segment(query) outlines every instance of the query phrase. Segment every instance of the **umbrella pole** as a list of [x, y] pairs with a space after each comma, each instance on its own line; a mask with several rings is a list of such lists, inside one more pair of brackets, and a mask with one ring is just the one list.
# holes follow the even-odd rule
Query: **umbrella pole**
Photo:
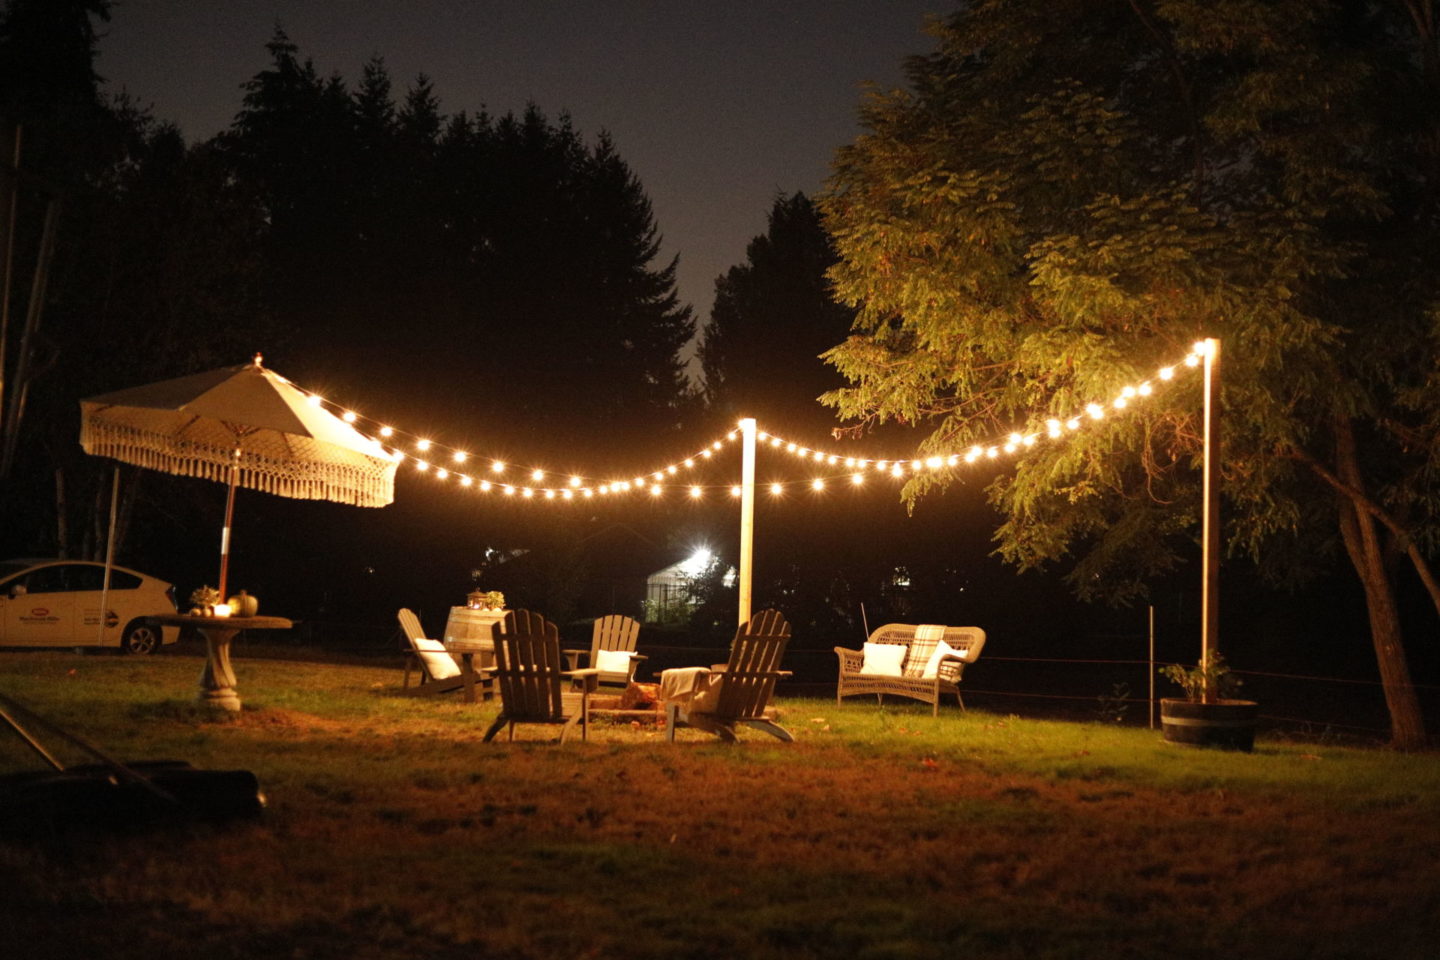
[[241, 451], [237, 446], [229, 470], [227, 498], [221, 546], [221, 558], [218, 588], [220, 604], [225, 602], [227, 585], [230, 543], [233, 512], [238, 475], [238, 464]]

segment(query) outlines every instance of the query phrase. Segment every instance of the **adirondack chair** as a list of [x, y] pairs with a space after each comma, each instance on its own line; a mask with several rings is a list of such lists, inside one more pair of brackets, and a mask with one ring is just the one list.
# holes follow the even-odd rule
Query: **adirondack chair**
[[786, 742], [793, 742], [793, 735], [773, 721], [769, 705], [776, 680], [790, 676], [791, 672], [778, 669], [790, 635], [790, 626], [781, 612], [766, 609], [738, 628], [726, 664], [710, 668], [710, 676], [696, 678], [702, 681], [692, 698], [684, 701], [669, 700], [666, 704], [666, 738], [673, 743], [677, 727], [688, 726], [711, 733], [730, 743], [736, 742], [736, 724], [743, 724], [760, 730]]
[[[638, 662], [647, 658], [635, 652], [641, 624], [632, 618], [621, 615], [610, 615], [594, 620], [591, 649], [587, 650], [579, 649], [565, 649], [569, 670], [578, 669], [580, 658], [588, 656], [587, 667], [599, 670], [598, 680], [600, 684], [617, 684], [624, 686], [633, 681]], [[624, 663], [619, 662], [624, 654]]]
[[[465, 688], [465, 678], [461, 667], [440, 641], [425, 636], [417, 616], [407, 608], [401, 608], [396, 617], [412, 648], [406, 661], [402, 684], [402, 696], [422, 696], [456, 691]], [[410, 674], [412, 667], [417, 667], [417, 686], [410, 687]]]
[[[598, 669], [565, 670], [562, 662], [557, 625], [546, 621], [540, 614], [524, 610], [508, 611], [503, 624], [494, 625], [495, 667], [491, 669], [498, 682], [502, 707], [499, 715], [484, 735], [484, 742], [492, 740], [502, 727], [508, 726], [508, 738], [513, 741], [515, 725], [525, 723], [561, 725], [559, 740], [561, 744], [577, 723], [581, 725], [582, 739], [588, 739], [589, 715], [589, 696], [597, 687]], [[580, 681], [578, 691], [569, 690], [572, 679]]]

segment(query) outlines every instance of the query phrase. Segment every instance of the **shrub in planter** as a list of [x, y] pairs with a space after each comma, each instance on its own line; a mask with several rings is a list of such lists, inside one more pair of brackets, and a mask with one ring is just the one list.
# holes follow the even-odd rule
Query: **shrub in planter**
[[1258, 702], [1234, 697], [1241, 683], [1216, 652], [1205, 658], [1195, 668], [1171, 664], [1159, 670], [1161, 674], [1181, 686], [1185, 693], [1185, 699], [1161, 699], [1162, 736], [1168, 742], [1196, 746], [1209, 746], [1248, 752], [1252, 750], [1258, 717]]

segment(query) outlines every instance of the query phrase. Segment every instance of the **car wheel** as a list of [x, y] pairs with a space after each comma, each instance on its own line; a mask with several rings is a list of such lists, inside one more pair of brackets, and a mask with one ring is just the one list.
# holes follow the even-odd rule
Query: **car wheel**
[[160, 646], [161, 640], [160, 629], [140, 620], [129, 623], [121, 637], [120, 648], [123, 653], [141, 655], [153, 653]]

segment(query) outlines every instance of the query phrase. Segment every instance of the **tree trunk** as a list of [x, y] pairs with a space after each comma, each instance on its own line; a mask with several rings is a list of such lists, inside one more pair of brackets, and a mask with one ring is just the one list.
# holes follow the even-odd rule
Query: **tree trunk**
[[61, 559], [68, 559], [68, 546], [69, 542], [67, 504], [64, 472], [62, 468], [56, 468], [54, 472], [56, 505], [57, 547], [56, 556]]
[[[1384, 549], [1375, 519], [1363, 506], [1343, 496], [1338, 503], [1340, 529], [1344, 545], [1364, 590], [1373, 643], [1391, 722], [1391, 746], [1411, 750], [1424, 748], [1426, 739], [1423, 717], [1411, 678], [1404, 649], [1402, 629], [1389, 569], [1385, 561]], [[1337, 419], [1336, 449], [1338, 474], [1351, 488], [1363, 491], [1351, 425], [1344, 417]]]

